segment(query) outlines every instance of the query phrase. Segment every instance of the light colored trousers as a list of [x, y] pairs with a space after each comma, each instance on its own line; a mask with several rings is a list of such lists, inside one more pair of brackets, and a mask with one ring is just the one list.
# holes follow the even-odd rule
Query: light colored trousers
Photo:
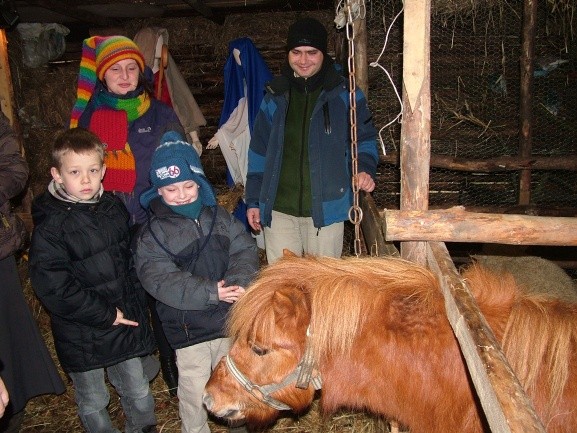
[[178, 384], [179, 412], [182, 423], [182, 433], [211, 433], [207, 422], [208, 416], [202, 401], [202, 396], [205, 386], [209, 379], [212, 371], [221, 358], [228, 354], [231, 341], [227, 338], [219, 338], [176, 350], [176, 361], [179, 375]]
[[299, 256], [307, 254], [340, 258], [342, 254], [344, 233], [344, 222], [336, 223], [320, 228], [315, 228], [311, 217], [297, 217], [275, 211], [272, 211], [271, 227], [264, 227], [264, 237], [267, 260], [270, 265], [283, 256], [283, 249], [287, 249]]

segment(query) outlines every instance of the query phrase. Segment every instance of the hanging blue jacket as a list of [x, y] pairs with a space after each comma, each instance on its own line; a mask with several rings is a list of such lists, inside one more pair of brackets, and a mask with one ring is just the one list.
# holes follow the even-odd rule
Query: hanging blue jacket
[[[351, 182], [352, 168], [350, 142], [350, 93], [344, 77], [331, 67], [326, 74], [321, 92], [316, 102], [310, 121], [308, 144], [312, 205], [312, 218], [315, 227], [319, 228], [348, 219], [349, 210], [353, 202], [353, 194]], [[270, 227], [279, 182], [285, 133], [285, 124], [289, 101], [290, 81], [282, 74], [270, 83], [257, 115], [249, 149], [247, 182], [245, 191], [248, 208], [260, 208], [261, 224]], [[378, 158], [375, 130], [365, 96], [360, 89], [356, 89], [355, 96], [356, 105], [358, 172], [365, 172], [375, 177]]]

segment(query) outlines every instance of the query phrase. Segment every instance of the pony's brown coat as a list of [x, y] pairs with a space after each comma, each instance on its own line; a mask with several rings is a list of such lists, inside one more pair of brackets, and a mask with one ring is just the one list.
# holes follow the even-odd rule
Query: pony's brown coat
[[[307, 328], [315, 357], [323, 379], [321, 407], [329, 412], [342, 407], [369, 411], [396, 419], [410, 428], [412, 433], [481, 432], [485, 426], [456, 341], [445, 314], [444, 302], [436, 277], [427, 269], [399, 259], [367, 258], [336, 259], [287, 257], [264, 269], [245, 295], [232, 309], [228, 329], [234, 340], [231, 355], [240, 369], [254, 382], [261, 385], [278, 382], [294, 368], [304, 352]], [[484, 315], [504, 349], [510, 363], [533, 400], [537, 411], [550, 433], [577, 432], [577, 382], [576, 371], [577, 305], [537, 295], [524, 294], [518, 290], [512, 277], [492, 274], [478, 266], [473, 266], [464, 275]], [[207, 385], [207, 392], [214, 401], [213, 411], [221, 415], [233, 408], [251, 421], [262, 424], [274, 420], [278, 412], [262, 404], [237, 385], [221, 363]], [[296, 411], [304, 410], [313, 400], [312, 386], [303, 391], [291, 386], [276, 392], [274, 397], [286, 403]]]

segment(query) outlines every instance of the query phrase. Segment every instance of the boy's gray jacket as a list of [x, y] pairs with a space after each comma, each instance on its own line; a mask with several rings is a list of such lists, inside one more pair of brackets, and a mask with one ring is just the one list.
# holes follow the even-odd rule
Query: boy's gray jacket
[[138, 276], [143, 286], [157, 301], [156, 307], [167, 338], [173, 349], [185, 347], [225, 336], [223, 330], [225, 317], [231, 304], [218, 300], [217, 281], [224, 280], [227, 285], [239, 285], [246, 288], [254, 277], [259, 267], [259, 259], [255, 241], [247, 231], [242, 223], [220, 206], [212, 207], [203, 206], [198, 221], [175, 213], [157, 198], [150, 203], [150, 219], [139, 231], [136, 250], [136, 267]]
[[[33, 217], [35, 226], [30, 249], [30, 276], [32, 285], [37, 295], [49, 312], [56, 351], [65, 372], [83, 372], [114, 365], [125, 360], [149, 354], [155, 349], [154, 338], [148, 320], [146, 294], [137, 282], [132, 263], [128, 222], [128, 214], [120, 199], [106, 191], [97, 203], [69, 203], [54, 198], [48, 191], [33, 201]], [[140, 326], [113, 325], [117, 317], [117, 308], [123, 313], [125, 318], [138, 322]]]

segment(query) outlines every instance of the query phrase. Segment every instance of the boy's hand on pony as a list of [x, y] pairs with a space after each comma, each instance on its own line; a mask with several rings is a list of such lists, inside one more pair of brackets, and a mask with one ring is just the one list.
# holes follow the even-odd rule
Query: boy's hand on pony
[[236, 285], [229, 286], [225, 286], [225, 281], [221, 279], [217, 284], [219, 300], [224, 302], [233, 303], [237, 301], [245, 292], [245, 290], [243, 287]]
[[122, 325], [133, 326], [138, 326], [138, 322], [132, 321], [124, 318], [122, 311], [117, 308], [116, 307], [117, 315], [116, 319], [112, 326]]

